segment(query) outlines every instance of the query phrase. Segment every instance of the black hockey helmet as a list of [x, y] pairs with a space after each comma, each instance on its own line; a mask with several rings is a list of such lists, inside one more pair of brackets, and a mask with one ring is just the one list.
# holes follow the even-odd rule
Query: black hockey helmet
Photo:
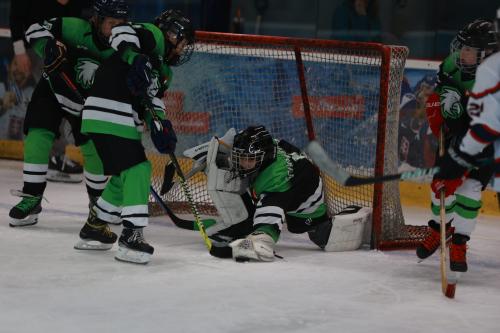
[[231, 153], [232, 168], [240, 177], [245, 177], [257, 171], [262, 168], [265, 168], [275, 160], [277, 152], [277, 146], [271, 135], [264, 126], [250, 126], [237, 134], [234, 138], [234, 142]]
[[[453, 40], [451, 44], [451, 54], [455, 59], [455, 63], [462, 72], [467, 74], [474, 75], [478, 65], [488, 56], [497, 50], [497, 43], [494, 26], [492, 22], [482, 19], [478, 19], [468, 24], [461, 30]], [[460, 56], [461, 50], [465, 47], [476, 50], [476, 60], [474, 64], [468, 64], [464, 63]]]
[[117, 19], [128, 20], [129, 14], [129, 8], [128, 3], [124, 0], [94, 0], [93, 7], [93, 14], [91, 20], [94, 26], [95, 33], [99, 41], [104, 45], [109, 45], [109, 36], [106, 36], [103, 34], [101, 29], [103, 21], [107, 18], [112, 18]]
[[[165, 62], [171, 66], [177, 66], [186, 63], [191, 57], [194, 47], [194, 29], [190, 20], [183, 15], [181, 11], [173, 9], [162, 12], [159, 16], [155, 18], [154, 23], [163, 33], [165, 37]], [[182, 54], [171, 54], [184, 39], [186, 41], [186, 45], [183, 50]], [[169, 36], [173, 38], [176, 42], [172, 42]]]
[[94, 0], [93, 9], [95, 15], [102, 18], [107, 17], [117, 18], [124, 19], [128, 19], [129, 15], [129, 7], [127, 1], [123, 0]]

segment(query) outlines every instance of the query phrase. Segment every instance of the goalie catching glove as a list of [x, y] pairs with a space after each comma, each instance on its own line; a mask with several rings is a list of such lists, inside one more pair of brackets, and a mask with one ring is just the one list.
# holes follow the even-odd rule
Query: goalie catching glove
[[45, 55], [44, 62], [44, 71], [49, 74], [53, 72], [59, 68], [66, 60], [66, 51], [67, 53], [66, 47], [63, 43], [55, 39], [50, 38], [46, 43], [44, 51]]
[[174, 153], [176, 148], [177, 138], [171, 122], [169, 120], [163, 119], [161, 121], [162, 129], [158, 130], [156, 125], [152, 119], [150, 123], [151, 133], [151, 138], [154, 145], [159, 153], [166, 154]]

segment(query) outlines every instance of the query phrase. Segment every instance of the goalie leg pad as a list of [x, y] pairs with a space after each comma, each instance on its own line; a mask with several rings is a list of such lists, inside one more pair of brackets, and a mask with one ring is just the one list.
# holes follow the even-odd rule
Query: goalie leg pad
[[207, 157], [207, 191], [215, 206], [220, 216], [218, 220], [218, 226], [216, 225], [212, 231], [222, 230], [247, 219], [249, 217], [247, 208], [240, 194], [244, 193], [248, 187], [245, 181], [237, 177], [233, 177], [231, 171], [219, 168], [216, 162], [219, 145], [219, 141], [214, 137], [209, 145]]
[[230, 244], [232, 251], [233, 259], [239, 262], [252, 260], [261, 261], [267, 262], [274, 261], [274, 247], [275, 243], [271, 236], [263, 232], [256, 232], [243, 239], [239, 239], [235, 241]]
[[332, 228], [327, 243], [324, 248], [325, 251], [329, 252], [350, 251], [358, 249], [363, 242], [365, 234], [365, 229], [367, 229], [370, 221], [371, 221], [371, 209], [365, 207], [349, 206], [340, 213], [333, 217]]

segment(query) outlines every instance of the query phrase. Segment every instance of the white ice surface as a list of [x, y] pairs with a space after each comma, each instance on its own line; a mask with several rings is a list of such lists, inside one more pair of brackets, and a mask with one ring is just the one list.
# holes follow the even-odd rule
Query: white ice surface
[[[437, 254], [419, 265], [413, 251], [380, 252], [365, 250], [341, 253], [325, 253], [318, 250], [302, 235], [284, 234], [276, 251], [285, 258], [271, 263], [238, 263], [209, 256], [198, 233], [175, 228], [165, 217], [153, 218], [144, 235], [155, 248], [155, 253], [149, 265], [142, 266], [118, 262], [113, 259], [116, 248], [103, 252], [83, 252], [72, 249], [87, 213], [87, 201], [84, 185], [48, 183], [46, 194], [49, 201], [42, 204], [44, 209], [36, 226], [23, 228], [9, 228], [8, 210], [19, 200], [8, 193], [10, 188], [22, 189], [22, 162], [0, 161], [0, 333], [38, 332], [121, 332], [361, 332], [405, 332], [448, 332], [459, 333], [500, 332], [500, 222], [498, 218], [482, 218], [470, 242], [468, 254], [469, 270], [459, 282], [454, 301], [443, 297], [440, 290], [439, 259]], [[427, 218], [425, 210], [407, 209], [405, 213], [412, 224], [422, 224]]]

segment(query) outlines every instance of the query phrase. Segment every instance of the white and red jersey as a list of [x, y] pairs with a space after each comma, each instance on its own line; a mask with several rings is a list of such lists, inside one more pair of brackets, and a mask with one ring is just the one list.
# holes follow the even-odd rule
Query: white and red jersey
[[472, 119], [469, 129], [460, 146], [460, 150], [468, 154], [473, 156], [479, 153], [489, 144], [494, 144], [495, 152], [495, 176], [494, 187], [496, 191], [500, 191], [500, 52], [497, 52], [485, 60], [477, 69], [475, 83], [468, 102], [467, 111]]

